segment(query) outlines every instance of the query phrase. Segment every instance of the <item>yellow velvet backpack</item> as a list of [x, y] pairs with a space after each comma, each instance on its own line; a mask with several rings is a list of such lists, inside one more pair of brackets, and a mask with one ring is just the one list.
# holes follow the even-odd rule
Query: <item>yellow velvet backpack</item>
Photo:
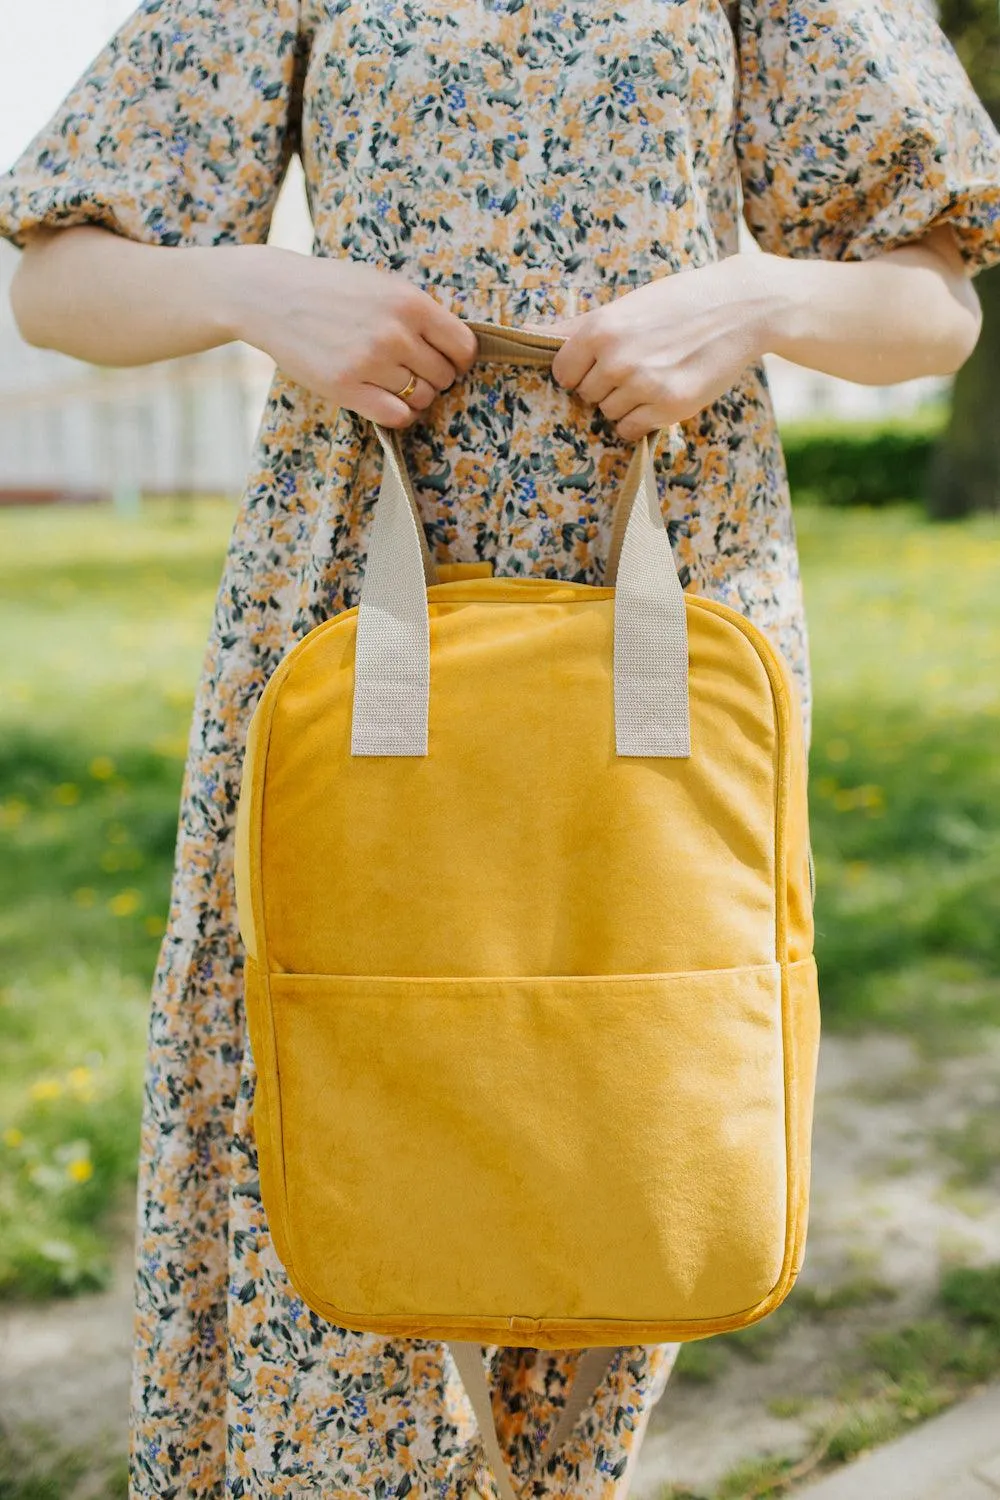
[[[254, 1112], [262, 1197], [277, 1252], [301, 1298], [323, 1318], [352, 1330], [450, 1341], [497, 1470], [481, 1344], [591, 1349], [553, 1441], [562, 1441], [616, 1346], [693, 1339], [746, 1326], [777, 1307], [801, 1268], [807, 1221], [813, 1093], [819, 1032], [803, 733], [796, 693], [783, 659], [760, 631], [734, 610], [681, 590], [657, 495], [654, 440], [637, 444], [619, 500], [605, 586], [533, 577], [492, 577], [490, 565], [433, 565], [397, 433], [376, 427], [385, 458], [359, 605], [320, 624], [290, 650], [266, 686], [250, 724], [237, 829], [237, 893], [246, 960], [247, 1023], [258, 1077]], [[562, 338], [473, 322], [481, 358], [548, 366]]]

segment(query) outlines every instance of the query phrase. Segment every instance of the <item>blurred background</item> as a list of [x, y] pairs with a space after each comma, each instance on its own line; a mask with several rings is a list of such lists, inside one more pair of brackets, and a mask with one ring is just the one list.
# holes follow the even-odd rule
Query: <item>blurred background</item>
[[[801, 1283], [779, 1312], [749, 1331], [688, 1346], [650, 1428], [633, 1492], [641, 1500], [755, 1500], [789, 1493], [1000, 1377], [1000, 597], [1000, 269], [976, 278], [986, 320], [978, 350], [956, 379], [860, 388], [768, 359], [795, 500], [817, 684], [811, 795], [824, 1018], [809, 1251]], [[134, 1181], [149, 984], [164, 923], [188, 722], [219, 571], [271, 371], [267, 359], [241, 345], [139, 371], [98, 370], [20, 342], [6, 296], [17, 253], [0, 242], [0, 1046], [0, 1500], [104, 1500], [124, 1495]], [[0, 169], [15, 159], [131, 5], [130, 0], [3, 0], [4, 51], [0, 54]], [[1000, 41], [994, 0], [947, 0], [940, 14], [988, 108], [1000, 119]], [[271, 238], [307, 252], [311, 234], [300, 173], [290, 173]]]

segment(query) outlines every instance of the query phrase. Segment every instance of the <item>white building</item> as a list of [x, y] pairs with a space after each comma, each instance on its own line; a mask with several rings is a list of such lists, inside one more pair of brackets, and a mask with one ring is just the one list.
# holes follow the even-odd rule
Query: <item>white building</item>
[[[236, 492], [242, 484], [254, 431], [270, 373], [266, 359], [241, 345], [134, 370], [101, 370], [53, 353], [26, 348], [17, 336], [6, 300], [0, 315], [0, 500], [10, 501], [113, 494], [123, 502], [138, 492]], [[0, 246], [0, 268], [6, 272], [10, 247]]]

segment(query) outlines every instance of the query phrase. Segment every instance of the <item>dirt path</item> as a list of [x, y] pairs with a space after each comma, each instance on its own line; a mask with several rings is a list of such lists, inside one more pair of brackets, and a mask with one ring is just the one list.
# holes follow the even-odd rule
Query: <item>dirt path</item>
[[132, 1247], [126, 1240], [118, 1254], [112, 1286], [105, 1292], [39, 1306], [7, 1307], [0, 1312], [0, 1421], [6, 1431], [32, 1423], [41, 1426], [53, 1445], [88, 1449], [107, 1455], [127, 1452], [127, 1412], [131, 1337]]
[[[751, 1357], [729, 1358], [711, 1379], [672, 1382], [653, 1417], [633, 1489], [634, 1500], [654, 1500], [667, 1483], [709, 1488], [734, 1464], [754, 1454], [804, 1451], [814, 1421], [840, 1382], [853, 1352], [873, 1326], [890, 1326], [920, 1315], [946, 1262], [977, 1264], [1000, 1260], [1000, 1196], [993, 1189], [950, 1186], [962, 1148], [941, 1149], [942, 1132], [961, 1132], [971, 1117], [997, 1109], [1000, 1047], [927, 1065], [904, 1038], [877, 1036], [860, 1039], [823, 1038], [818, 1092], [810, 1241], [800, 1286], [815, 1297], [838, 1287], [848, 1302], [834, 1317], [794, 1319], [772, 1350], [764, 1339]], [[5, 1427], [36, 1422], [58, 1443], [116, 1454], [125, 1452], [131, 1311], [131, 1246], [121, 1251], [113, 1286], [107, 1293], [43, 1307], [0, 1311], [0, 1414]], [[899, 1291], [892, 1301], [868, 1294], [881, 1282]]]

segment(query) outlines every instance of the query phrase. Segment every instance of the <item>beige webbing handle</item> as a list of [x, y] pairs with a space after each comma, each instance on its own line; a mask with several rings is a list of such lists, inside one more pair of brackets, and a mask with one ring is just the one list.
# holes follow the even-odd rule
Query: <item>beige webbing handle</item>
[[[614, 588], [614, 699], [617, 755], [678, 758], [690, 755], [686, 609], [660, 506], [653, 460], [660, 431], [642, 437], [633, 452], [615, 514], [606, 579]], [[373, 520], [358, 610], [352, 736], [352, 755], [422, 756], [427, 754], [430, 677], [429, 616], [426, 589], [436, 578], [398, 433], [373, 422], [384, 456], [381, 488]], [[547, 367], [565, 339], [489, 323], [469, 322], [479, 341], [477, 360], [494, 360]]]

